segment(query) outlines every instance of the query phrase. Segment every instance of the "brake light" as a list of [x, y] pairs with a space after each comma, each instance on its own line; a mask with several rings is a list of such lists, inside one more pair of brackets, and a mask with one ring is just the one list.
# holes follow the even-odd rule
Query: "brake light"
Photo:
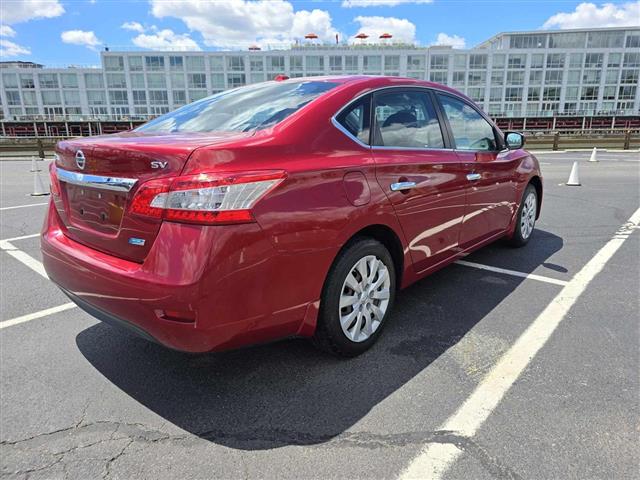
[[172, 179], [154, 180], [142, 184], [132, 201], [130, 211], [137, 214], [176, 222], [206, 224], [219, 224], [246, 223], [254, 221], [251, 209], [261, 198], [283, 181], [286, 175], [284, 171], [269, 171], [267, 172], [258, 172], [219, 174], [202, 174], [178, 177]]
[[[55, 162], [52, 162], [49, 167], [50, 177], [50, 190], [52, 195], [56, 196], [60, 196], [60, 188], [56, 171], [57, 169]], [[57, 154], [56, 157], [57, 160]]]

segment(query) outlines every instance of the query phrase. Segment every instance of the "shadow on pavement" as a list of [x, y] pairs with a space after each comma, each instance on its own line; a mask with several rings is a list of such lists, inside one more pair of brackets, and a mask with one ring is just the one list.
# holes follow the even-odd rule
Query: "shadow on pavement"
[[[505, 277], [508, 281], [491, 284], [491, 288], [478, 288], [473, 281], [485, 273], [472, 269], [473, 275], [463, 267], [444, 269], [401, 292], [384, 333], [373, 349], [355, 359], [341, 360], [319, 353], [305, 340], [294, 340], [232, 352], [206, 355], [190, 355], [172, 351], [129, 335], [125, 331], [99, 323], [79, 333], [75, 341], [83, 355], [106, 378], [134, 399], [175, 425], [200, 437], [225, 446], [247, 450], [269, 449], [290, 445], [307, 445], [325, 442], [347, 430], [379, 403], [409, 381], [457, 342], [516, 288], [524, 279]], [[526, 272], [532, 271], [563, 246], [562, 238], [537, 229], [531, 243], [523, 249], [514, 250], [499, 243], [489, 247], [504, 259], [513, 256], [510, 268]]]

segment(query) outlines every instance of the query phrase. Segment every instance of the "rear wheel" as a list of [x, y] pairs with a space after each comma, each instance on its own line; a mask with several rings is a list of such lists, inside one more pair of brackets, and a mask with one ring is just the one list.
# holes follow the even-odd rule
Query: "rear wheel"
[[537, 214], [537, 207], [538, 203], [537, 198], [537, 192], [534, 186], [530, 184], [526, 187], [517, 215], [516, 225], [513, 237], [509, 240], [512, 246], [519, 247], [523, 246], [527, 244], [534, 230]]
[[335, 261], [327, 277], [322, 295], [317, 327], [313, 339], [314, 344], [321, 349], [338, 356], [355, 356], [361, 354], [374, 344], [381, 332], [395, 297], [396, 274], [392, 258], [387, 249], [378, 241], [368, 238], [362, 238], [353, 242], [341, 252]]

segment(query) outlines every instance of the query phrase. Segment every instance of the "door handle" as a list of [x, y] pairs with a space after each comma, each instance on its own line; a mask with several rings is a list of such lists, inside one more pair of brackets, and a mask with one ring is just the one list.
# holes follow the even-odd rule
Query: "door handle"
[[481, 179], [481, 174], [477, 173], [469, 173], [471, 174], [467, 174], [466, 178], [470, 181], [476, 181]]
[[393, 191], [398, 191], [407, 190], [416, 187], [416, 182], [408, 181], [404, 181], [402, 182], [392, 183], [389, 188]]

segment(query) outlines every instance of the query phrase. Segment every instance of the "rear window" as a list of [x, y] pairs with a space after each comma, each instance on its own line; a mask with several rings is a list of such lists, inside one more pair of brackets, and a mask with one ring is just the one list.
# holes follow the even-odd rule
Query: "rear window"
[[320, 81], [300, 81], [298, 82], [268, 82], [222, 92], [187, 105], [167, 114], [161, 116], [135, 129], [139, 132], [195, 132], [228, 131], [244, 132], [266, 128], [275, 125], [313, 100], [337, 86], [336, 83]]

